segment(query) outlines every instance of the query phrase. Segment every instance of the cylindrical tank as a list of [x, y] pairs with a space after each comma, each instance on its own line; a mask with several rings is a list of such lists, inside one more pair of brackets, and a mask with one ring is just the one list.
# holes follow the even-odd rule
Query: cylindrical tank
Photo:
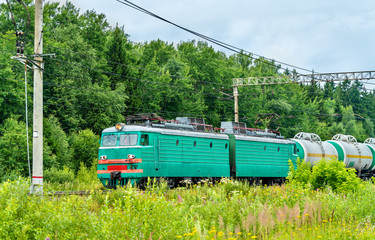
[[368, 170], [372, 166], [373, 160], [372, 154], [370, 149], [367, 145], [362, 143], [358, 143], [356, 139], [352, 135], [347, 135], [337, 134], [331, 140], [327, 141], [335, 147], [338, 153], [338, 159], [346, 164], [346, 166], [354, 168], [358, 171]]
[[329, 159], [334, 158], [338, 159], [338, 153], [334, 146], [326, 142], [322, 142], [320, 138], [317, 134], [311, 133], [306, 133], [302, 132], [295, 135], [293, 139], [296, 143], [297, 149], [297, 153], [300, 159], [304, 159], [305, 162], [309, 162], [313, 166], [320, 160], [323, 158]]
[[372, 154], [373, 160], [372, 159], [372, 164], [369, 169], [370, 170], [375, 170], [375, 138], [369, 138], [365, 140], [364, 144], [366, 144], [370, 149]]

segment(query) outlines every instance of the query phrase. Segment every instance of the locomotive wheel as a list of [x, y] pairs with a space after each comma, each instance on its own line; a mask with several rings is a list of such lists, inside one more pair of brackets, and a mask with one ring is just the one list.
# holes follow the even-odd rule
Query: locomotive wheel
[[174, 178], [168, 178], [166, 179], [168, 188], [170, 188], [170, 189], [175, 187], [176, 186], [176, 182]]

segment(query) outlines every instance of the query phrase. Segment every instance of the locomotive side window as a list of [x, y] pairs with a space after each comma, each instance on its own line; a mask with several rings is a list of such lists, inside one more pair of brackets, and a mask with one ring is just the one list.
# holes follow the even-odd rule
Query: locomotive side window
[[148, 134], [142, 134], [141, 137], [141, 145], [146, 146], [150, 145], [149, 144], [149, 139]]
[[122, 146], [133, 146], [137, 144], [138, 135], [136, 134], [121, 134], [120, 137], [120, 141], [119, 145]]
[[116, 146], [117, 144], [117, 137], [119, 136], [115, 135], [104, 135], [103, 137], [102, 146], [105, 147], [109, 147]]

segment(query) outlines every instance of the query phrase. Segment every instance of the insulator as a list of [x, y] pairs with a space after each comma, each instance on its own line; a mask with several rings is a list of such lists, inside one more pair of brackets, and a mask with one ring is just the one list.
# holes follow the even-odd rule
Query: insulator
[[16, 31], [15, 33], [17, 37], [19, 37], [23, 35], [23, 33], [20, 29], [19, 31]]

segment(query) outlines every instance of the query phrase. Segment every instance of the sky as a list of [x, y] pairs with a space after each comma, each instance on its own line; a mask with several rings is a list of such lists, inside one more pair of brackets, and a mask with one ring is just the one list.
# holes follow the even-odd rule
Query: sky
[[[136, 4], [164, 18], [184, 27], [250, 52], [282, 62], [321, 73], [360, 71], [375, 70], [374, 62], [375, 50], [373, 46], [375, 42], [375, 3], [370, 0], [316, 0], [312, 1], [290, 0], [236, 0], [230, 1], [212, 0], [131, 0]], [[115, 0], [70, 0], [83, 13], [87, 10], [94, 10], [98, 13], [104, 13], [112, 26], [118, 24], [124, 27], [126, 33], [130, 35], [130, 40], [134, 42], [142, 42], [160, 39], [172, 43], [191, 40], [201, 40], [196, 36], [122, 4]], [[225, 52], [228, 56], [234, 53], [212, 44], [216, 50]], [[65, 0], [57, 1], [65, 4]]]

